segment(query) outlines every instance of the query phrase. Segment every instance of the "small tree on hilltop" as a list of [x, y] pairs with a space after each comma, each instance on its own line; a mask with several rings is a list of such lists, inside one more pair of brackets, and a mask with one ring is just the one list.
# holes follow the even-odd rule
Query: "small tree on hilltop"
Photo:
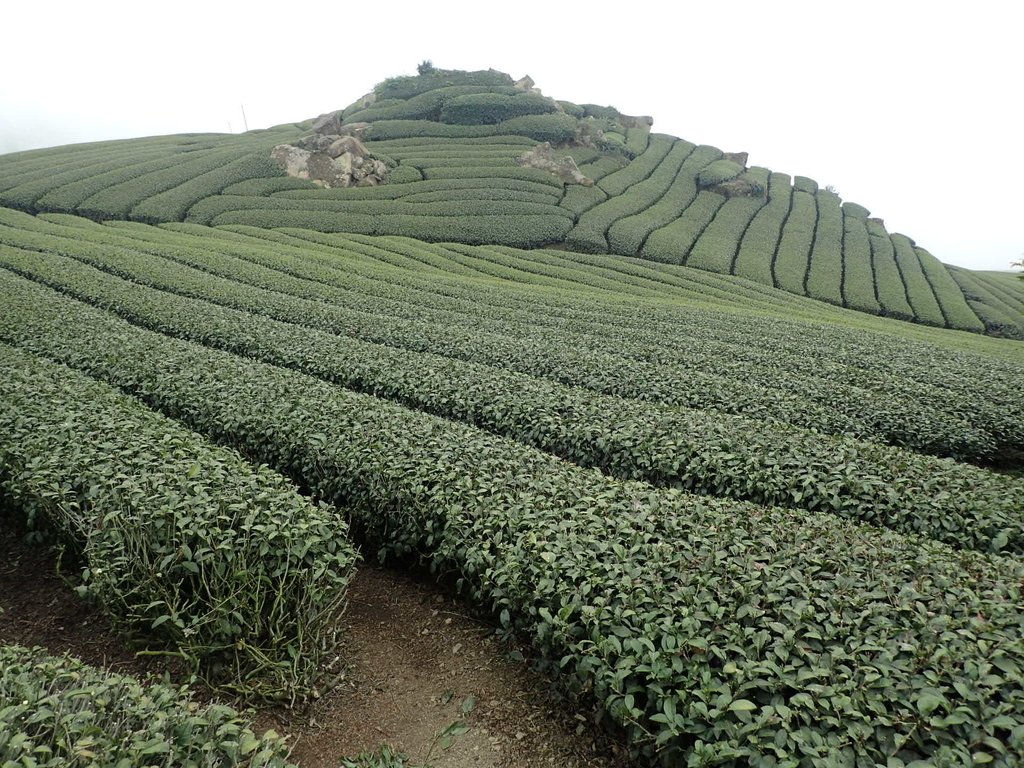
[[430, 59], [421, 62], [417, 67], [417, 71], [419, 75], [427, 75], [432, 73], [436, 71], [436, 70]]

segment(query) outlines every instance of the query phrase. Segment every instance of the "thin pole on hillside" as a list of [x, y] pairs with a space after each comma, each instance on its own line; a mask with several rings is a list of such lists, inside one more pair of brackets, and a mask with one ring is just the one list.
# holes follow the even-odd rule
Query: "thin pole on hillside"
[[248, 130], [247, 121], [244, 109], [244, 105], [240, 105], [243, 118], [243, 122], [245, 127], [245, 132], [249, 131]]

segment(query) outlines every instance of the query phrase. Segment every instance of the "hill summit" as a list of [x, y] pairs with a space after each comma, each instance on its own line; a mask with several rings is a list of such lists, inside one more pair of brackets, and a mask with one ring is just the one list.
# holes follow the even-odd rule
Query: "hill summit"
[[296, 227], [325, 232], [406, 236], [427, 241], [534, 248], [555, 247], [583, 253], [632, 257], [720, 273], [854, 310], [936, 326], [1024, 338], [1024, 288], [1009, 276], [947, 266], [905, 234], [891, 233], [865, 206], [848, 201], [809, 178], [749, 165], [746, 152], [730, 152], [652, 131], [652, 117], [624, 115], [613, 107], [559, 100], [544, 94], [529, 76], [518, 79], [494, 70], [466, 71], [425, 68], [420, 75], [389, 78], [346, 107], [300, 123], [237, 135], [185, 135], [92, 144], [12, 154], [0, 158], [0, 204], [26, 211], [76, 213], [96, 220], [127, 219], [151, 223], [185, 221], [214, 226]]

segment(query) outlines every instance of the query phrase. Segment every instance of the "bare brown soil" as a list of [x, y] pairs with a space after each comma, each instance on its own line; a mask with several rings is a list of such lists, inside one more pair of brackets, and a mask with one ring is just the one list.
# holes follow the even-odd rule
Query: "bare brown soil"
[[[629, 768], [621, 747], [603, 737], [590, 721], [557, 698], [549, 681], [532, 670], [495, 637], [493, 627], [468, 615], [465, 604], [436, 585], [425, 583], [406, 573], [363, 564], [350, 588], [342, 654], [347, 665], [337, 687], [305, 710], [264, 710], [257, 714], [257, 725], [288, 735], [293, 747], [292, 758], [303, 768], [337, 768], [341, 759], [388, 745], [408, 756], [410, 766], [437, 768], [514, 768], [532, 766], [563, 766], [567, 768]], [[43, 646], [55, 653], [69, 653], [89, 663], [136, 675], [168, 671], [160, 659], [137, 657], [96, 609], [83, 602], [57, 571], [54, 555], [43, 548], [28, 546], [0, 522], [0, 642]]]

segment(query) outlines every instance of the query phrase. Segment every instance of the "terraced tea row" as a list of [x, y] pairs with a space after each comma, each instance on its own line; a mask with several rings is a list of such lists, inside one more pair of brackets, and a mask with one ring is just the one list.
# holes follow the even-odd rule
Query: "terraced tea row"
[[[0, 157], [0, 203], [28, 211], [74, 212], [98, 219], [124, 218], [148, 222], [187, 221], [221, 226], [294, 227], [326, 232], [407, 236], [427, 241], [537, 248], [556, 243], [580, 252], [631, 256], [736, 276], [834, 305], [935, 326], [1024, 338], [1024, 306], [1005, 300], [1004, 293], [975, 285], [982, 277], [955, 278], [948, 267], [904, 235], [892, 234], [865, 207], [845, 201], [808, 178], [746, 167], [746, 153], [729, 153], [650, 131], [650, 119], [625, 116], [613, 109], [549, 99], [502, 73], [487, 72], [415, 77], [394, 97], [385, 83], [349, 107], [317, 121], [236, 136], [166, 137]], [[311, 131], [337, 131], [388, 168], [384, 185], [323, 189], [306, 180], [285, 176], [268, 154], [274, 143], [292, 141]], [[520, 157], [541, 142], [550, 142], [554, 160], [573, 158], [586, 178], [555, 172], [555, 164], [529, 168]]]
[[21, 281], [26, 292], [5, 289], [4, 296], [27, 298], [2, 316], [7, 339], [17, 327], [19, 342], [137, 394], [162, 411], [293, 476], [318, 496], [351, 508], [356, 529], [389, 554], [419, 554], [438, 571], [458, 576], [469, 594], [527, 636], [562, 671], [564, 684], [595, 699], [638, 747], [668, 763], [688, 758], [751, 761], [766, 753], [784, 761], [807, 757], [912, 761], [942, 752], [955, 761], [1010, 765], [1021, 758], [1022, 665], [1020, 564], [1014, 560], [951, 550], [945, 546], [840, 522], [832, 515], [714, 501], [606, 478], [478, 430], [346, 391], [309, 377], [147, 332], [55, 294], [41, 302], [39, 289]]
[[90, 667], [68, 657], [55, 657], [41, 650], [0, 644], [0, 702], [0, 752], [7, 765], [46, 768], [86, 765], [121, 766], [163, 765], [244, 766], [251, 768], [297, 768], [287, 761], [290, 746], [273, 731], [257, 737], [249, 720], [228, 706], [198, 703], [187, 690], [162, 683], [141, 684], [133, 677]]
[[[0, 491], [5, 507], [20, 515], [31, 527], [54, 533], [83, 558], [82, 590], [97, 599], [117, 626], [179, 657], [219, 685], [250, 694], [290, 698], [309, 691], [336, 649], [335, 627], [355, 555], [346, 539], [347, 523], [332, 509], [315, 507], [298, 495], [279, 474], [248, 465], [234, 452], [215, 447], [188, 430], [87, 376], [0, 344]], [[17, 306], [4, 301], [5, 312]]]
[[[989, 365], [974, 373], [976, 385], [955, 376], [955, 382], [916, 382], [908, 377], [853, 369], [824, 357], [814, 376], [808, 374], [805, 356], [784, 352], [787, 337], [763, 350], [750, 349], [750, 335], [728, 341], [691, 335], [685, 343], [671, 344], [653, 334], [603, 337], [599, 330], [535, 329], [527, 316], [501, 321], [491, 318], [485, 329], [479, 316], [435, 309], [429, 301], [404, 305], [306, 279], [287, 282], [279, 271], [258, 271], [252, 263], [215, 253], [149, 244], [149, 255], [88, 245], [82, 229], [37, 222], [40, 232], [0, 229], [0, 241], [65, 254], [136, 281], [289, 322], [374, 342], [512, 370], [613, 395], [742, 414], [772, 421], [781, 420], [829, 432], [869, 436], [926, 451], [990, 461], [1023, 445], [1020, 408], [1013, 405], [1013, 380]], [[160, 317], [148, 313], [146, 298], [134, 294], [131, 285], [105, 284], [99, 275], [63, 264], [9, 252], [5, 263], [91, 299], [132, 311], [146, 323], [160, 323]], [[107, 243], [146, 244], [97, 227]], [[317, 270], [307, 261], [306, 278], [342, 273]], [[206, 333], [197, 322], [173, 333]], [[204, 317], [214, 310], [208, 306], [185, 311]], [[946, 383], [958, 385], [959, 399], [953, 399]], [[721, 360], [730, 360], [728, 375], [724, 375]]]
[[[694, 489], [706, 493], [827, 510], [911, 532], [925, 533], [958, 546], [1024, 551], [1024, 523], [1017, 514], [1016, 499], [1024, 495], [1024, 486], [985, 472], [852, 441], [837, 441], [794, 430], [699, 412], [675, 410], [606, 397], [517, 374], [309, 330], [103, 278], [101, 274], [61, 258], [46, 265], [38, 255], [19, 260], [15, 252], [3, 250], [0, 262], [118, 313], [149, 328], [299, 370], [349, 388], [403, 402], [411, 407], [472, 424], [617, 476]], [[385, 318], [369, 315], [364, 319], [326, 305], [255, 291], [182, 268], [151, 269], [144, 263], [128, 270], [126, 259], [110, 259], [106, 265], [163, 286], [325, 331], [367, 331]]]

